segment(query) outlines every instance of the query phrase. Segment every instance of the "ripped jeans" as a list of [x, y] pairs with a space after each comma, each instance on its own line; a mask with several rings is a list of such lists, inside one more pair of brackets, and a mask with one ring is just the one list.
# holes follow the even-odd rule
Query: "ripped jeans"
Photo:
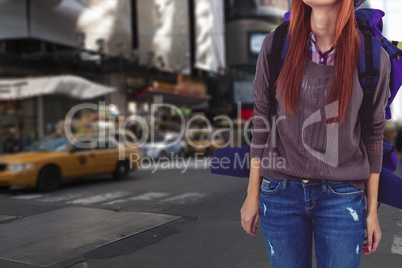
[[312, 246], [314, 241], [317, 263], [317, 268], [330, 267], [355, 268], [359, 267], [361, 257], [366, 225], [365, 221], [366, 205], [364, 191], [342, 182], [311, 180], [307, 183], [296, 180], [277, 180], [269, 178], [263, 178], [260, 193], [260, 212], [262, 228], [272, 268], [303, 268], [312, 267]]

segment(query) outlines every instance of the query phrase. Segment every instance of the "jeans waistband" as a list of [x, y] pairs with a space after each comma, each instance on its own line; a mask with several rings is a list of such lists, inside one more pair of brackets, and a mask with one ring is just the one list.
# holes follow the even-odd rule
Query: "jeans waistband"
[[326, 180], [310, 180], [306, 183], [301, 180], [296, 180], [282, 179], [283, 189], [285, 189], [287, 188], [289, 183], [301, 184], [304, 187], [314, 186], [318, 186], [321, 185], [323, 191], [326, 191], [328, 186], [328, 181]]

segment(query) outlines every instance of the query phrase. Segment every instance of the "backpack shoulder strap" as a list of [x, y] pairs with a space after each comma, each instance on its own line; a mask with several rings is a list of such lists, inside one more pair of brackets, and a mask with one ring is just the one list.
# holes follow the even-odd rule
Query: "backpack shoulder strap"
[[378, 81], [381, 52], [381, 41], [372, 34], [364, 23], [358, 22], [359, 28], [363, 34], [363, 38], [362, 42], [360, 56], [358, 66], [359, 76], [359, 80], [363, 90], [363, 98], [362, 105], [360, 111], [360, 116], [362, 123], [362, 131], [367, 135], [374, 135], [373, 116], [373, 111], [374, 91], [376, 87]]
[[284, 48], [289, 27], [289, 22], [287, 21], [278, 26], [275, 30], [274, 34], [272, 47], [271, 52], [268, 56], [269, 73], [270, 77], [269, 92], [269, 104], [270, 102], [269, 121], [276, 113], [277, 106], [275, 97], [276, 95], [276, 83], [279, 76], [280, 70], [282, 66], [282, 53]]

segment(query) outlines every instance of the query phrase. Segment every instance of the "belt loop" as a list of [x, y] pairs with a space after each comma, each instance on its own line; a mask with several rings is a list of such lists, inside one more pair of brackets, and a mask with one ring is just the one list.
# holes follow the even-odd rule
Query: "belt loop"
[[288, 181], [289, 180], [285, 179], [283, 181], [283, 189], [287, 189], [287, 185]]
[[322, 187], [322, 191], [325, 192], [327, 191], [327, 180], [321, 180]]

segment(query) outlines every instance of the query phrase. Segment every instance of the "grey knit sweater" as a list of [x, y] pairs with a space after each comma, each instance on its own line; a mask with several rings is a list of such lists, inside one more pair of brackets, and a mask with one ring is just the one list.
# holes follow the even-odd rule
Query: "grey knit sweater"
[[360, 119], [358, 113], [362, 103], [363, 91], [359, 82], [357, 68], [355, 72], [353, 91], [350, 105], [343, 124], [339, 125], [325, 120], [338, 116], [338, 102], [326, 106], [326, 100], [328, 92], [334, 77], [334, 66], [318, 65], [309, 60], [306, 66], [303, 80], [300, 90], [299, 112], [294, 116], [289, 115], [283, 110], [281, 93], [276, 97], [278, 105], [275, 124], [268, 124], [269, 101], [268, 90], [269, 81], [268, 56], [272, 48], [273, 32], [265, 38], [257, 63], [257, 68], [254, 83], [254, 114], [250, 157], [261, 159], [260, 176], [281, 179], [322, 179], [348, 182], [360, 188], [364, 188], [364, 181], [369, 178], [370, 173], [380, 173], [382, 164], [382, 142], [385, 123], [385, 106], [390, 95], [389, 86], [390, 64], [387, 53], [382, 50], [379, 78], [375, 91], [373, 109], [374, 136], [362, 136]]

